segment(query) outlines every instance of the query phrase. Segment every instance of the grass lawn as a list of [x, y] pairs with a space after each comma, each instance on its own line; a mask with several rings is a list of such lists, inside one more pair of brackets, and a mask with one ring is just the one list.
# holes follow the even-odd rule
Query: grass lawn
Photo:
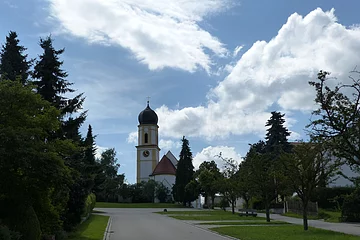
[[92, 215], [91, 215], [89, 219], [80, 225], [76, 232], [72, 233], [69, 237], [68, 239], [71, 240], [102, 240], [104, 236], [104, 232], [105, 232], [109, 217], [110, 216]]
[[198, 225], [266, 225], [271, 224], [269, 225], [275, 224], [273, 225], [282, 224], [291, 224], [286, 222], [280, 221], [273, 221], [269, 222], [263, 221], [251, 221], [233, 222], [229, 222], [223, 221], [221, 222], [206, 222], [195, 224]]
[[253, 220], [251, 221], [260, 220], [265, 220], [265, 218], [259, 217], [253, 217], [239, 216], [237, 213], [233, 214], [231, 212], [227, 212], [220, 210], [204, 210], [202, 211], [171, 211], [166, 213], [164, 212], [158, 212], [161, 214], [165, 214], [176, 219], [183, 220], [198, 220], [205, 221], [226, 220]]
[[359, 236], [353, 236], [326, 230], [311, 228], [307, 231], [303, 230], [302, 226], [289, 225], [287, 226], [263, 226], [231, 227], [227, 227], [211, 228], [211, 230], [215, 231], [221, 234], [231, 236], [243, 240], [289, 240], [287, 239], [296, 240], [329, 240], [327, 239], [336, 240], [355, 240], [359, 239]]
[[[301, 218], [302, 220], [303, 216], [300, 214], [299, 214], [291, 212], [288, 212], [281, 215], [294, 218]], [[320, 218], [317, 216], [312, 216], [308, 215], [308, 220], [317, 220]]]
[[[339, 217], [341, 217], [341, 212], [339, 211], [332, 211], [321, 209], [319, 209], [319, 213], [318, 216], [308, 216], [309, 221], [310, 220], [314, 220], [323, 219], [327, 222], [339, 222]], [[298, 214], [289, 212], [282, 215], [296, 218], [301, 218], [302, 220], [303, 216], [300, 214]]]
[[115, 203], [101, 202], [97, 202], [95, 206], [97, 208], [182, 208], [183, 206], [178, 204], [164, 203]]

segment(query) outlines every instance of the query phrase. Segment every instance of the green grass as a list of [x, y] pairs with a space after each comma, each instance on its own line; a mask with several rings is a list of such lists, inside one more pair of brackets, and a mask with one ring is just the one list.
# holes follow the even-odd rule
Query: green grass
[[[299, 214], [291, 212], [288, 212], [281, 215], [294, 218], [298, 218], [302, 219], [304, 217], [300, 214]], [[317, 216], [312, 216], [308, 215], [308, 219], [311, 220], [317, 220], [320, 218]]]
[[287, 224], [291, 224], [286, 222], [280, 221], [273, 221], [269, 222], [263, 221], [251, 221], [233, 222], [229, 222], [224, 221], [220, 222], [206, 222], [195, 224], [198, 225], [266, 225], [271, 224], [269, 225]]
[[[315, 220], [324, 219], [324, 221], [329, 222], [335, 222], [333, 223], [339, 222], [339, 217], [341, 217], [341, 212], [339, 211], [332, 211], [321, 209], [319, 209], [318, 216], [308, 216], [308, 219], [311, 220]], [[287, 212], [289, 213], [282, 214], [282, 215], [295, 218], [299, 218], [301, 219], [304, 217], [300, 214], [293, 213], [291, 212]]]
[[91, 215], [89, 219], [80, 225], [76, 232], [72, 233], [69, 237], [68, 239], [71, 240], [102, 240], [104, 236], [104, 232], [105, 232], [109, 217], [110, 216], [92, 215]]
[[353, 236], [326, 230], [311, 228], [307, 231], [303, 230], [302, 226], [288, 225], [290, 226], [263, 226], [231, 227], [224, 227], [212, 228], [210, 229], [221, 234], [237, 238], [243, 240], [302, 240], [329, 240], [327, 239], [336, 240], [358, 240], [360, 236]]
[[321, 209], [319, 209], [319, 217], [323, 219], [327, 222], [331, 222], [335, 223], [339, 222], [339, 218], [341, 217], [341, 211], [332, 211]]
[[101, 202], [97, 202], [95, 206], [97, 208], [182, 208], [183, 206], [178, 204], [164, 203], [113, 203]]
[[92, 210], [92, 213], [106, 213], [104, 211], [94, 210]]
[[202, 211], [171, 211], [166, 213], [164, 212], [158, 212], [161, 214], [165, 214], [176, 219], [183, 220], [195, 220], [206, 221], [227, 220], [253, 220], [251, 221], [258, 220], [263, 220], [266, 218], [258, 217], [253, 217], [239, 216], [237, 213], [233, 214], [231, 212], [227, 212], [220, 210], [204, 210]]

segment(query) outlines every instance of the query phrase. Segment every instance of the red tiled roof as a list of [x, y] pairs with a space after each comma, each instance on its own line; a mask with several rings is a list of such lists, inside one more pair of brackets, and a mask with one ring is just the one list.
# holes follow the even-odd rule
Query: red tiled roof
[[176, 173], [176, 169], [175, 167], [169, 158], [164, 155], [161, 160], [156, 166], [151, 176], [158, 175], [175, 175]]

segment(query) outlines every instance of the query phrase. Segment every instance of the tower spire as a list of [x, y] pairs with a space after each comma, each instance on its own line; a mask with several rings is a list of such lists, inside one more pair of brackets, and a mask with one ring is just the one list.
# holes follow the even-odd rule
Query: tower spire
[[148, 96], [147, 99], [147, 106], [149, 106], [150, 98], [152, 97]]

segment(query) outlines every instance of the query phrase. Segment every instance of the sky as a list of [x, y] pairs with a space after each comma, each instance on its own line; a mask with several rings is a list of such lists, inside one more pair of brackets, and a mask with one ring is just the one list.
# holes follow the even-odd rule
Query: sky
[[359, 1], [313, 0], [297, 1], [278, 0], [68, 0], [0, 0], [0, 43], [3, 44], [9, 31], [17, 31], [21, 45], [26, 46], [29, 57], [35, 57], [42, 53], [38, 45], [40, 37], [53, 36], [55, 49], [66, 48], [61, 58], [64, 62], [63, 68], [69, 73], [68, 81], [72, 82], [75, 89], [86, 96], [84, 107], [88, 112], [87, 120], [81, 130], [85, 137], [88, 124], [92, 125], [99, 154], [106, 148], [115, 148], [120, 166], [119, 172], [124, 173], [128, 183], [134, 183], [136, 178], [136, 155], [138, 115], [146, 106], [147, 97], [150, 97], [150, 105], [159, 116], [159, 144], [162, 156], [170, 149], [175, 156], [179, 156], [182, 135], [188, 137], [194, 158], [193, 162], [196, 168], [202, 161], [215, 160], [221, 167], [224, 163], [215, 156], [221, 152], [224, 157], [241, 161], [251, 144], [264, 139], [266, 132], [265, 125], [273, 110], [285, 113], [286, 126], [291, 132], [290, 141], [307, 139], [306, 127], [316, 106], [314, 102], [315, 91], [307, 82], [315, 80], [319, 70], [331, 71], [334, 83], [349, 81], [348, 75], [360, 62], [360, 20], [358, 16]]

